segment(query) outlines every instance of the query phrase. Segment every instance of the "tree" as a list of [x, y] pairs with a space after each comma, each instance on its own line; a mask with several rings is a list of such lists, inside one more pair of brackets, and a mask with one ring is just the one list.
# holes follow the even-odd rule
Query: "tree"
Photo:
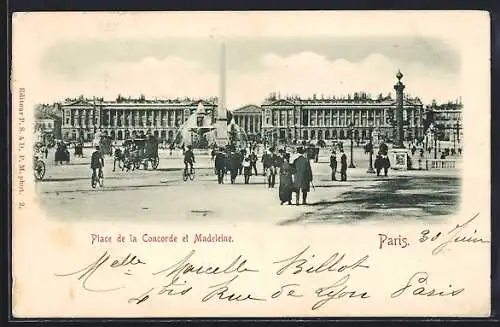
[[445, 126], [442, 124], [437, 124], [435, 125], [436, 133], [436, 138], [439, 140], [444, 140], [445, 136]]
[[432, 110], [430, 110], [425, 113], [425, 117], [423, 121], [424, 134], [425, 133], [426, 133], [429, 128], [434, 122], [434, 114]]

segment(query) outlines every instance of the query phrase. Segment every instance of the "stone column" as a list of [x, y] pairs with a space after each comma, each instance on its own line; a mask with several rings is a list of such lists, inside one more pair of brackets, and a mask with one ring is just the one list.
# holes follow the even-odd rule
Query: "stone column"
[[403, 74], [398, 70], [397, 76], [398, 82], [393, 86], [396, 91], [396, 140], [395, 147], [400, 148], [404, 148], [404, 142], [403, 144], [404, 139], [403, 118], [403, 92], [405, 85], [401, 81]]

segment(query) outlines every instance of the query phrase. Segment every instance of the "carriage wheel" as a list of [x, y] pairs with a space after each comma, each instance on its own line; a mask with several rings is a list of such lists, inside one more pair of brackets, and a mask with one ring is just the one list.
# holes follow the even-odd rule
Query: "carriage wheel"
[[151, 157], [151, 161], [152, 167], [153, 169], [157, 169], [157, 168], [159, 164], [159, 157], [153, 157], [152, 159]]
[[137, 161], [134, 161], [134, 167], [135, 169], [139, 169], [141, 164], [141, 162], [139, 160], [135, 160]]
[[46, 170], [44, 162], [40, 160], [39, 160], [35, 163], [34, 172], [34, 173], [36, 180], [42, 180], [45, 174], [45, 170]]

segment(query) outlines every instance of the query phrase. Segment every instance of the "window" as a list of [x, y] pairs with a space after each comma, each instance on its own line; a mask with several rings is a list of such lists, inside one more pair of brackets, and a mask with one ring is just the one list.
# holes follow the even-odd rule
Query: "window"
[[[316, 116], [317, 112], [313, 111], [311, 112], [310, 113], [311, 126], [317, 126], [317, 121]], [[313, 138], [312, 133], [311, 131], [311, 138]]]
[[330, 110], [326, 111], [325, 124], [327, 126], [331, 126], [331, 116], [332, 112], [333, 111]]
[[319, 110], [318, 113], [318, 125], [320, 126], [324, 126], [324, 110]]

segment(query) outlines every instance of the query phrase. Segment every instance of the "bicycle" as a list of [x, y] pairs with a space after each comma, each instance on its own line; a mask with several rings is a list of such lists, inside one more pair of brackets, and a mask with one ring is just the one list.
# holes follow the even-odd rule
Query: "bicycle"
[[36, 156], [34, 158], [34, 164], [33, 166], [35, 179], [39, 181], [42, 180], [45, 174], [46, 169], [45, 167], [45, 163]]
[[98, 183], [100, 187], [103, 187], [103, 173], [102, 169], [100, 169], [98, 175], [99, 175], [98, 179], [97, 177], [94, 170], [92, 173], [91, 180], [91, 184], [92, 188], [96, 189], [96, 187]]
[[193, 167], [189, 168], [185, 168], [183, 171], [183, 181], [187, 181], [188, 177], [192, 182], [194, 180], [195, 176], [195, 168]]

